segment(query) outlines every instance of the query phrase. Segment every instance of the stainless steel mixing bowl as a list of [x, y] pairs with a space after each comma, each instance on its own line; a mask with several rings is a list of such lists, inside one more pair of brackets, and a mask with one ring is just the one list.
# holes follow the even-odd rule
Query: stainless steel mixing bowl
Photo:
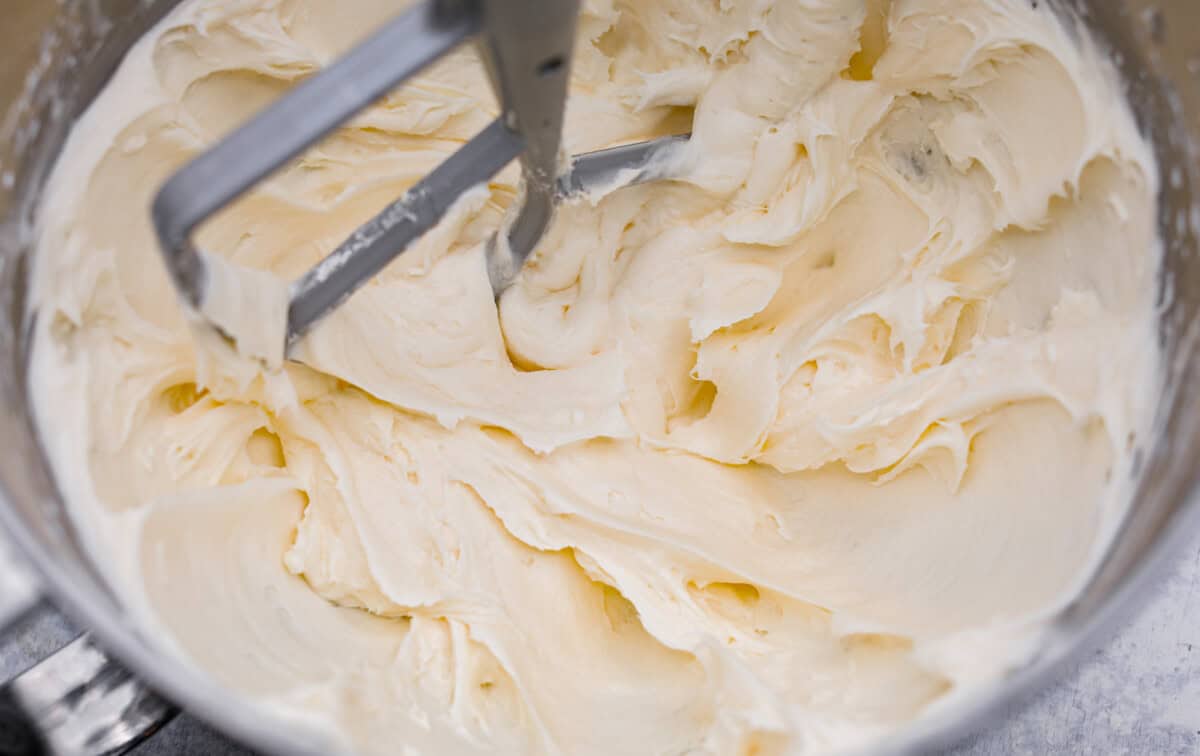
[[[29, 342], [24, 300], [33, 219], [47, 174], [75, 117], [89, 104], [132, 42], [177, 2], [170, 0], [5, 0], [0, 23], [0, 109], [9, 112], [0, 127], [0, 522], [35, 569], [45, 594], [135, 675], [190, 712], [254, 749], [277, 754], [316, 753], [323, 749], [291, 728], [268, 718], [175, 659], [162, 655], [145, 642], [80, 544], [55, 487], [31, 423], [25, 387]], [[1200, 523], [1200, 339], [1200, 193], [1196, 148], [1200, 141], [1200, 2], [1189, 0], [1061, 0], [1064, 12], [1078, 13], [1109, 48], [1122, 73], [1141, 124], [1154, 143], [1163, 171], [1160, 219], [1167, 260], [1160, 290], [1164, 310], [1159, 335], [1170, 357], [1168, 389], [1159, 408], [1160, 432], [1138, 449], [1140, 482], [1134, 509], [1088, 588], [1055, 622], [1048, 643], [1028, 665], [1012, 674], [998, 690], [981, 693], [950, 716], [927, 721], [887, 744], [887, 752], [920, 754], [992, 723], [1007, 704], [1045, 684], [1071, 656], [1104, 635], [1122, 612], [1136, 606], [1182, 538]]]

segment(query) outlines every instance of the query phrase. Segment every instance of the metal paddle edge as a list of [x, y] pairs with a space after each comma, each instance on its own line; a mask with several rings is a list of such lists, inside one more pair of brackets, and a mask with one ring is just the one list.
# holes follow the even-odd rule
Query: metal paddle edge
[[[330, 313], [439, 222], [460, 196], [472, 187], [488, 181], [520, 154], [524, 142], [498, 119], [395, 201], [354, 232], [350, 237], [292, 285], [288, 317], [287, 342], [289, 348], [319, 320]], [[674, 158], [689, 140], [689, 135], [676, 135], [578, 155], [571, 160], [571, 169], [556, 182], [559, 198], [585, 195], [591, 192], [659, 180], [670, 174]], [[493, 282], [498, 296], [512, 279]]]
[[[490, 180], [521, 153], [524, 141], [498, 118], [397, 199], [361, 226], [327, 256], [290, 286], [286, 345], [289, 349], [316, 323], [335, 309], [437, 224], [466, 191]], [[557, 191], [561, 199], [662, 179], [670, 175], [674, 158], [688, 141], [688, 135], [677, 135], [583, 154], [572, 158], [571, 169], [557, 180]], [[186, 282], [175, 281], [190, 303], [199, 309], [204, 299], [207, 279], [204, 262], [188, 236], [178, 248], [189, 254], [177, 259]], [[501, 281], [494, 281], [497, 297], [519, 270], [519, 266]], [[228, 338], [236, 338], [236, 334], [221, 333]]]
[[[608, 187], [662, 178], [665, 152], [685, 142], [687, 137], [671, 137], [575, 156], [567, 173], [556, 181], [551, 177], [559, 142], [577, 8], [526, 0], [526, 12], [553, 24], [555, 32], [530, 40], [527, 28], [510, 17], [513, 9], [500, 0], [422, 0], [320, 73], [306, 80], [169, 178], [154, 200], [151, 214], [169, 272], [180, 294], [198, 315], [203, 312], [212, 274], [192, 238], [196, 228], [349, 119], [480, 31], [494, 86], [504, 102], [504, 113], [397, 200], [360, 228], [288, 289], [285, 352], [317, 322], [337, 307], [438, 222], [466, 190], [486, 182], [513, 160], [521, 158], [526, 194], [521, 211], [504, 232], [504, 244], [489, 245], [489, 273], [497, 296], [514, 278], [550, 221], [557, 199]], [[499, 276], [492, 269], [500, 247], [509, 255]], [[204, 319], [228, 340], [238, 338]]]
[[289, 347], [318, 321], [338, 306], [403, 252], [417, 239], [435, 226], [465, 191], [489, 180], [520, 154], [524, 141], [497, 119], [394, 202], [357, 230], [319, 263], [292, 285], [288, 314], [287, 341]]
[[203, 298], [206, 276], [190, 236], [201, 223], [236, 200], [251, 188], [335, 130], [340, 125], [479, 32], [483, 18], [474, 3], [457, 3], [446, 0], [421, 0], [319, 74], [306, 80], [173, 175], [154, 198], [151, 214], [169, 272], [179, 292], [197, 309]]

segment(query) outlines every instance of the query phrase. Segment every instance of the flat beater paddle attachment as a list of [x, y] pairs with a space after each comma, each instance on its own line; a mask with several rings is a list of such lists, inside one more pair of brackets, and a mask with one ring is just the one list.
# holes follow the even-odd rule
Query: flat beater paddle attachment
[[234, 317], [217, 315], [225, 308], [247, 313], [247, 306], [217, 300], [230, 299], [221, 280], [229, 267], [195, 247], [192, 235], [202, 223], [396, 87], [469, 39], [477, 42], [502, 111], [499, 117], [398, 199], [357, 230], [315, 267], [282, 291], [253, 298], [251, 318], [279, 316], [279, 329], [266, 329], [266, 340], [284, 343], [260, 344], [257, 351], [282, 357], [303, 334], [438, 223], [464, 191], [488, 181], [514, 159], [520, 159], [523, 179], [523, 201], [510, 222], [488, 246], [488, 273], [497, 296], [510, 284], [550, 223], [556, 203], [565, 196], [620, 182], [627, 185], [666, 177], [673, 154], [688, 140], [686, 135], [621, 146], [560, 161], [561, 139], [579, 0], [421, 0], [339, 60], [295, 88], [175, 174], [164, 185], [153, 202], [152, 215], [170, 275], [187, 305], [227, 337], [243, 342]]

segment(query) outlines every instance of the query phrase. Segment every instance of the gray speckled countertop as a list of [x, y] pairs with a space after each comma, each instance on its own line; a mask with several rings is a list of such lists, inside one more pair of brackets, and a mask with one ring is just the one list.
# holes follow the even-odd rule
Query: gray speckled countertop
[[[993, 756], [1099, 754], [1200, 754], [1200, 540], [1198, 536], [1159, 586], [1153, 599], [1103, 646], [1074, 667], [1053, 687], [1008, 711], [1005, 720], [940, 756]], [[46, 613], [23, 625], [0, 646], [0, 680], [7, 679], [32, 661], [68, 641], [74, 634], [62, 619]], [[168, 754], [247, 754], [187, 715], [178, 717], [153, 739], [135, 751], [138, 756], [158, 756]]]

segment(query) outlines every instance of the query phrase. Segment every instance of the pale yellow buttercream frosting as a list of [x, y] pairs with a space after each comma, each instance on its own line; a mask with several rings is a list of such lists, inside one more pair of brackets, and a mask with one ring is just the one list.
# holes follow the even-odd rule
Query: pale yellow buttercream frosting
[[[191, 325], [166, 278], [147, 213], [152, 194], [172, 171], [398, 10], [385, 0], [188, 0], [138, 44], [75, 130], [51, 181], [42, 214], [33, 303], [37, 313], [32, 392], [59, 483], [119, 592], [152, 634], [249, 699], [306, 715], [365, 752], [632, 754], [830, 752], [867, 744], [998, 679], [1028, 657], [1048, 619], [1076, 593], [1128, 505], [1131, 455], [1155, 408], [1159, 355], [1154, 336], [1156, 167], [1105, 57], [1075, 26], [1024, 0], [592, 0], [582, 16], [565, 141], [571, 153], [692, 129], [676, 180], [611, 190], [569, 203], [498, 307], [484, 267], [484, 245], [520, 192], [516, 168], [466, 195], [445, 221], [311, 333], [281, 370], [267, 369]], [[202, 248], [232, 263], [227, 318], [278, 317], [282, 288], [494, 118], [495, 105], [474, 53], [465, 48], [352, 122], [201, 230]], [[263, 298], [238, 296], [236, 266], [257, 270]]]

